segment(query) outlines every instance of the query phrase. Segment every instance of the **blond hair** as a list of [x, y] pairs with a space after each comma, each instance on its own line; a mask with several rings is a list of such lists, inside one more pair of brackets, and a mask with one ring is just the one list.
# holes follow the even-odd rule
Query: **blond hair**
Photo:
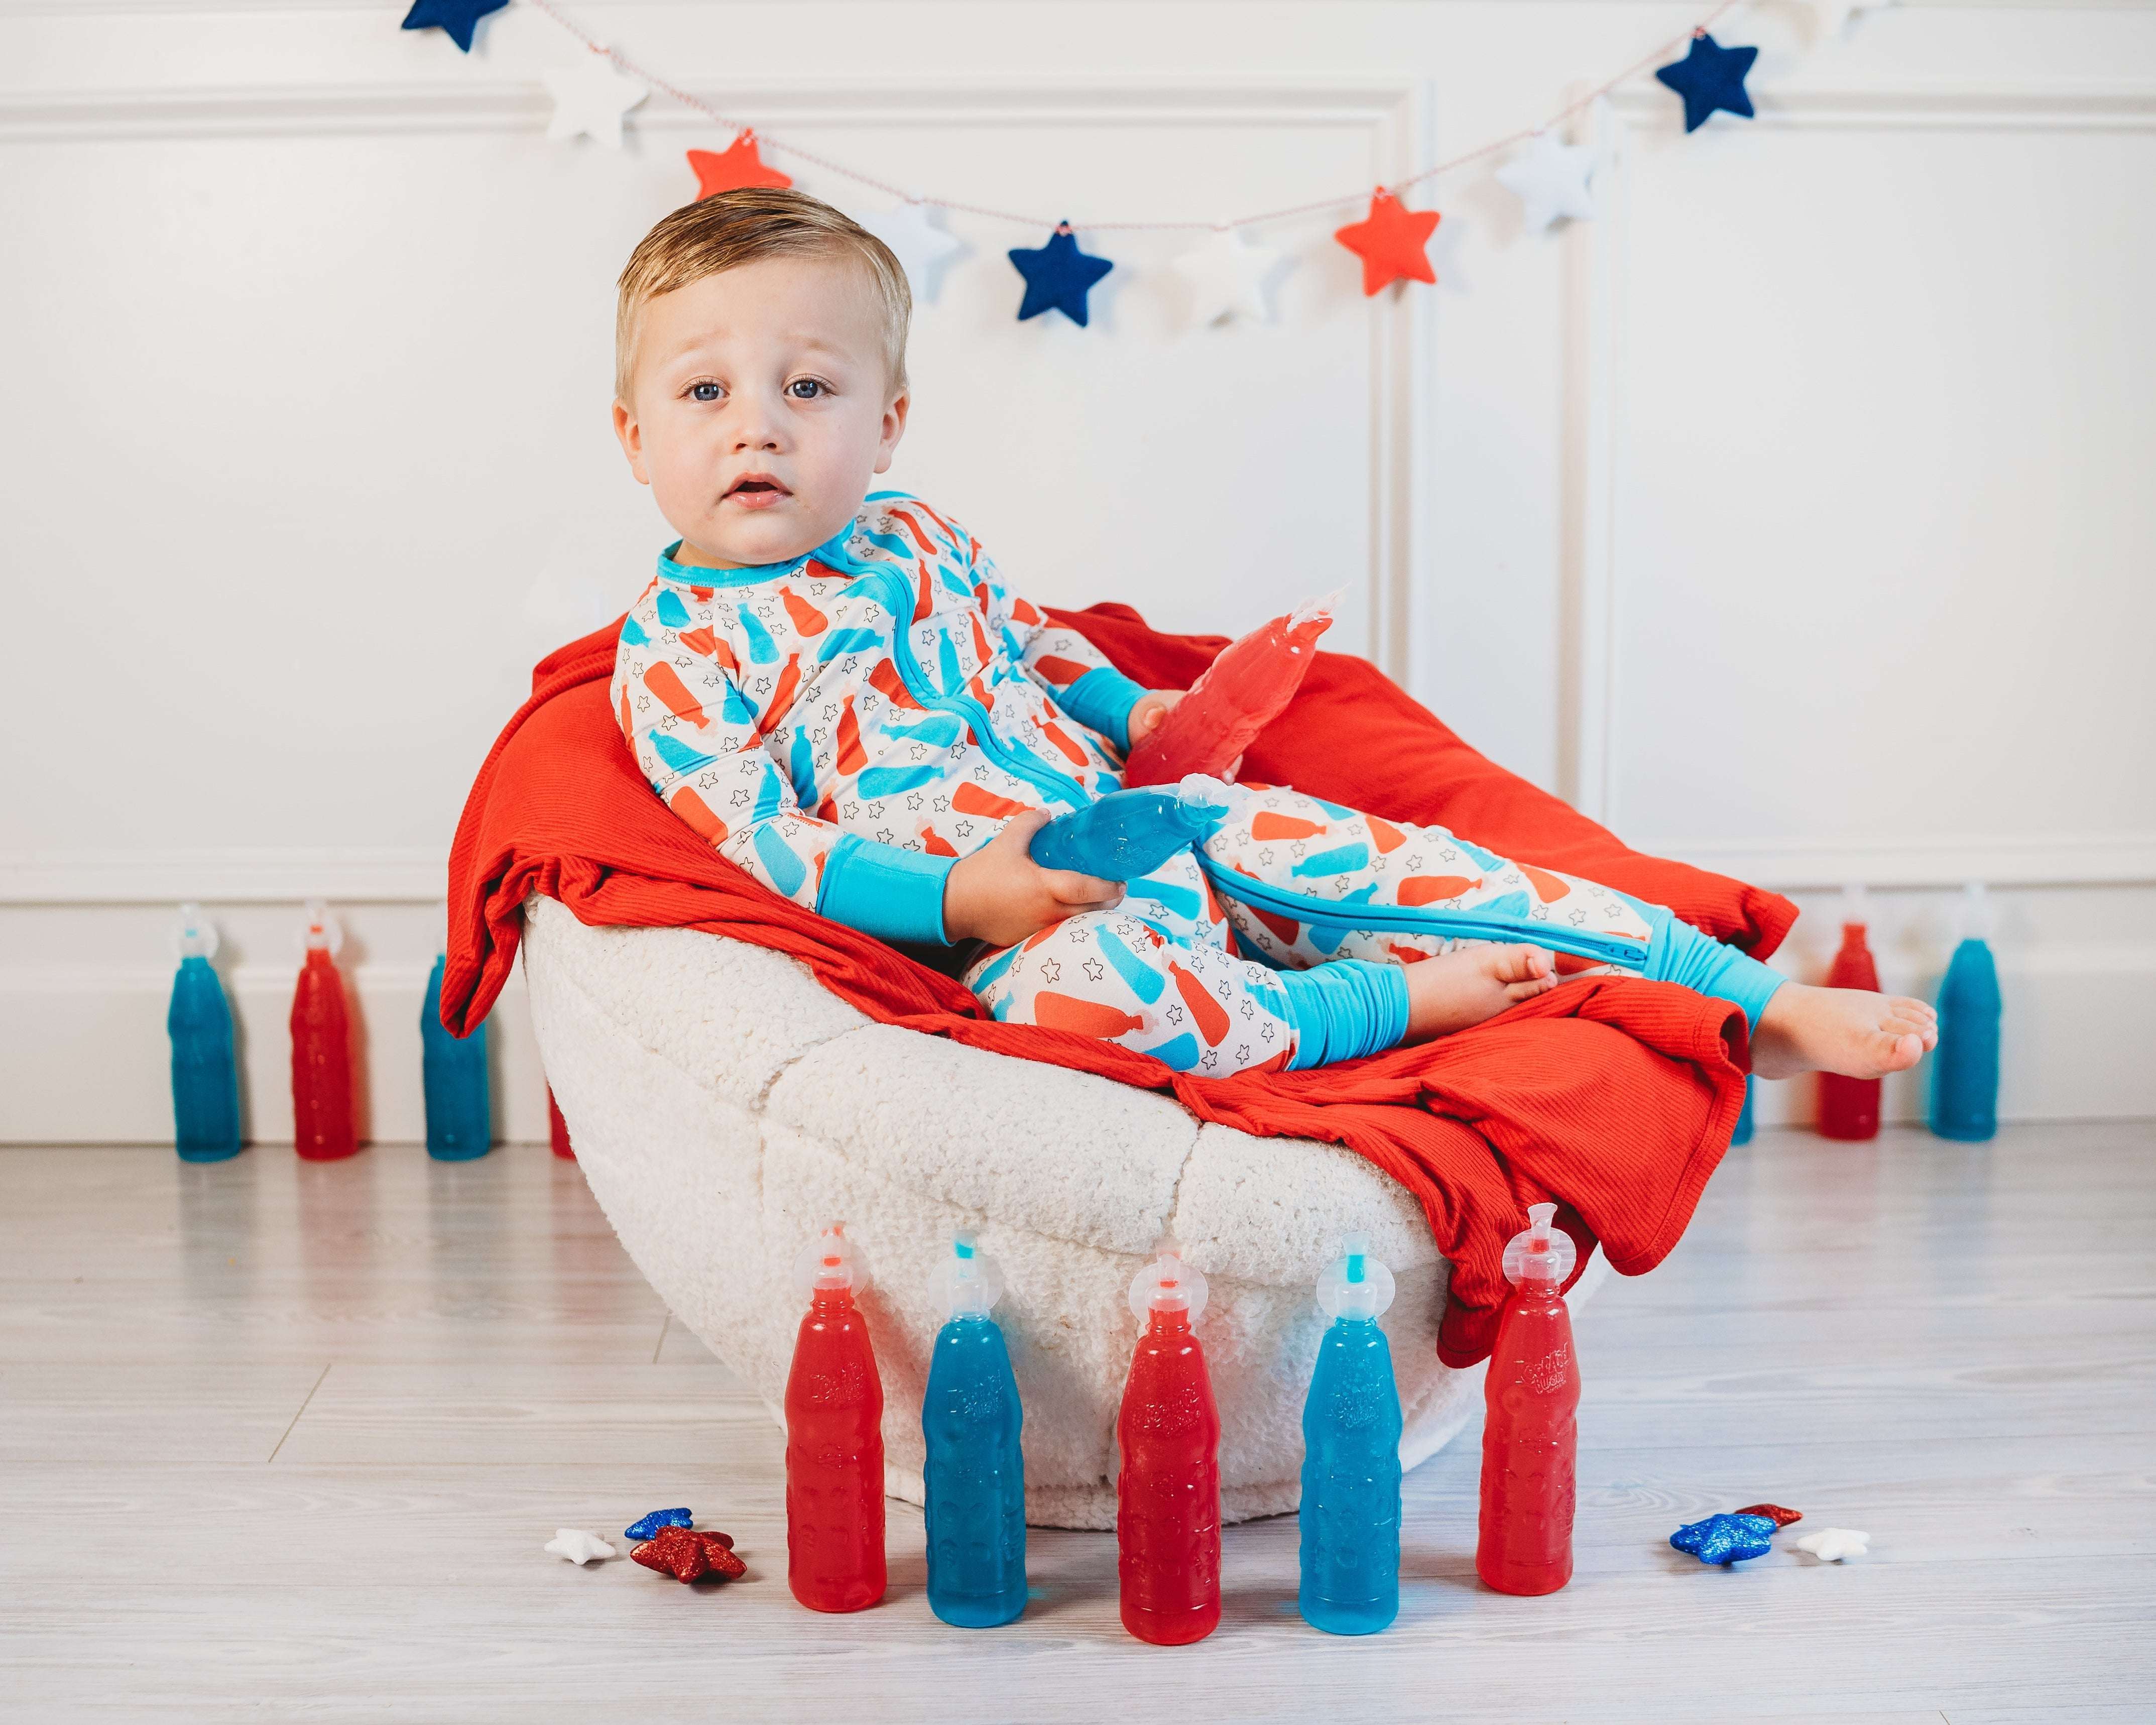
[[855, 259], [865, 268], [883, 312], [886, 358], [893, 395], [907, 388], [905, 358], [911, 302], [909, 285], [902, 266], [884, 242], [838, 210], [814, 198], [788, 188], [750, 187], [721, 193], [676, 209], [660, 221], [637, 245], [619, 279], [616, 334], [616, 393], [627, 402], [644, 307], [649, 300], [710, 275], [770, 256], [830, 256]]

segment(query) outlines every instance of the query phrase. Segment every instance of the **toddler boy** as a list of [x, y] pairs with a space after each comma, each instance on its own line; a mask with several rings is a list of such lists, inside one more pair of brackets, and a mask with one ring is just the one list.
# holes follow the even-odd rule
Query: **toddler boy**
[[731, 191], [673, 212], [639, 244], [619, 280], [614, 427], [633, 470], [679, 536], [624, 624], [612, 694], [624, 732], [658, 794], [721, 854], [796, 903], [888, 940], [986, 943], [964, 978], [998, 1019], [1092, 1034], [1204, 1075], [1316, 1065], [1465, 1029], [1555, 985], [1560, 972], [1599, 967], [1681, 982], [1743, 1006], [1753, 1027], [1755, 1065], [1770, 1077], [1815, 1066], [1866, 1077], [1911, 1066], [1936, 1040], [1935, 1014], [1917, 1000], [1797, 985], [1655, 907], [1588, 881], [1508, 861], [1441, 829], [1396, 824], [1279, 788], [1255, 788], [1216, 834], [1137, 880], [1111, 882], [1034, 865], [1027, 842], [1045, 821], [1117, 788], [1124, 752], [1162, 721], [1180, 691], [1142, 690], [1007, 587], [976, 540], [925, 501], [868, 487], [891, 464], [911, 405], [904, 361], [911, 295], [901, 265], [881, 243], [837, 211], [796, 191]]

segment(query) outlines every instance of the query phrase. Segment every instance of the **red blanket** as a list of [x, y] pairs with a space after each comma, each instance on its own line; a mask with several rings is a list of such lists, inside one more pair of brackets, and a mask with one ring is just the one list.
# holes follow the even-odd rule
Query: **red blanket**
[[[465, 805], [449, 861], [449, 948], [441, 1004], [444, 1023], [461, 1034], [490, 1009], [512, 964], [526, 896], [541, 891], [590, 925], [695, 927], [788, 953], [807, 964], [825, 988], [876, 1019], [1173, 1094], [1194, 1116], [1255, 1133], [1334, 1141], [1366, 1157], [1415, 1195], [1453, 1271], [1437, 1349], [1446, 1364], [1465, 1367], [1487, 1354], [1505, 1293], [1500, 1256], [1529, 1203], [1553, 1199], [1586, 1259], [1598, 1240], [1620, 1272], [1640, 1274], [1660, 1262], [1681, 1235], [1739, 1115], [1748, 1054], [1742, 1013], [1668, 983], [1578, 978], [1465, 1034], [1328, 1068], [1210, 1080], [1177, 1073], [1150, 1058], [1070, 1033], [993, 1022], [963, 987], [869, 937], [779, 899], [715, 854], [652, 795], [619, 732], [607, 700], [618, 626], [566, 646], [536, 667], [533, 694], [495, 743]], [[1321, 654], [1298, 699], [1250, 752], [1245, 775], [1404, 820], [1445, 824], [1512, 857], [1581, 874], [1669, 906], [1703, 929], [1765, 956], [1795, 917], [1786, 901], [1684, 865], [1638, 855], [1571, 809], [1486, 761], [1363, 660]], [[1156, 634], [1126, 607], [1101, 606], [1057, 619], [1081, 630], [1123, 671], [1149, 687], [1186, 687], [1224, 640]]]

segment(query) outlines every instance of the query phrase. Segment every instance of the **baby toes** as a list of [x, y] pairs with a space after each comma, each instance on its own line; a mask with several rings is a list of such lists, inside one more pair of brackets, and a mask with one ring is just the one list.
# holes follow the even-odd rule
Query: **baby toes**
[[1550, 953], [1538, 947], [1522, 944], [1498, 948], [1491, 973], [1495, 979], [1514, 986], [1544, 978], [1553, 978], [1554, 963]]
[[1517, 1004], [1546, 993], [1557, 985], [1558, 978], [1553, 974], [1508, 983], [1504, 990], [1509, 1004]]

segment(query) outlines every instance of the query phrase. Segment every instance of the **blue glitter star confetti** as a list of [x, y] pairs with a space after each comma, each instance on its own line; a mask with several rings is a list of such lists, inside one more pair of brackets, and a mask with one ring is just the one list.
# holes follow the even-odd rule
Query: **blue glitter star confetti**
[[1724, 49], [1702, 30], [1692, 39], [1686, 59], [1660, 68], [1654, 75], [1683, 99], [1687, 133], [1698, 129], [1717, 109], [1748, 120], [1755, 113], [1744, 83], [1759, 50], [1753, 45]]
[[1680, 1528], [1670, 1537], [1669, 1543], [1675, 1548], [1695, 1555], [1702, 1564], [1726, 1564], [1766, 1555], [1771, 1548], [1771, 1537], [1777, 1527], [1771, 1517], [1742, 1514], [1717, 1514]]
[[693, 1515], [686, 1507], [651, 1511], [624, 1530], [624, 1538], [633, 1541], [644, 1541], [654, 1538], [660, 1529], [668, 1527], [687, 1528], [693, 1525]]
[[470, 53], [475, 29], [479, 18], [505, 8], [509, 0], [415, 0], [400, 27], [407, 30], [440, 28], [449, 35], [462, 52]]
[[1068, 222], [1060, 224], [1043, 248], [1009, 249], [1008, 255], [1027, 284], [1017, 318], [1024, 322], [1051, 309], [1060, 310], [1081, 327], [1088, 323], [1087, 292], [1114, 268], [1111, 260], [1082, 253]]

